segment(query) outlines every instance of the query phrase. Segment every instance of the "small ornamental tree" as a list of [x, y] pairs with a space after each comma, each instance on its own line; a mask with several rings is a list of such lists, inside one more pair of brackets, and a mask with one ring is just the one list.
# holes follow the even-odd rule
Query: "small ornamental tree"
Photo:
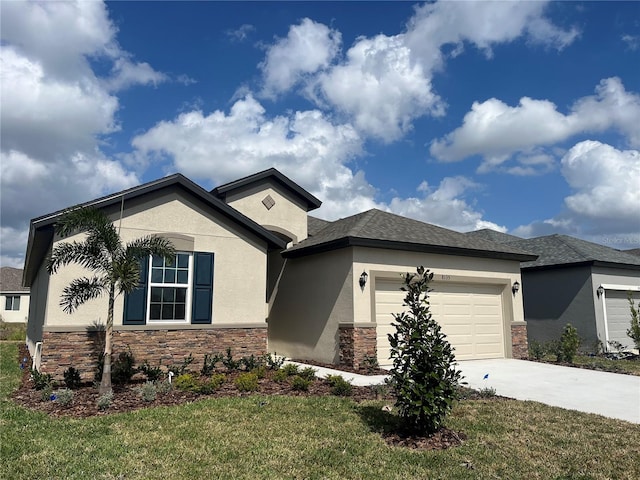
[[420, 265], [415, 273], [404, 274], [402, 290], [407, 292], [403, 304], [409, 310], [398, 314], [394, 314], [396, 331], [388, 336], [391, 348], [391, 357], [393, 361], [391, 372], [391, 382], [396, 398], [396, 405], [407, 433], [424, 435], [434, 433], [442, 427], [446, 416], [450, 412], [457, 397], [457, 386], [462, 373], [455, 368], [455, 358], [452, 348], [440, 326], [431, 315], [428, 299], [429, 283], [434, 275]]
[[640, 304], [636, 307], [633, 299], [632, 292], [628, 292], [628, 299], [630, 306], [631, 320], [630, 327], [627, 331], [627, 335], [632, 339], [635, 345], [636, 349], [640, 350], [640, 321], [639, 316]]

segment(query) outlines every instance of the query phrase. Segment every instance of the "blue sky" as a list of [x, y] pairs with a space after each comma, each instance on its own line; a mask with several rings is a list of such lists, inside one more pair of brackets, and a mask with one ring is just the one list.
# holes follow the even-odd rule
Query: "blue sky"
[[325, 202], [315, 215], [332, 220], [375, 207], [464, 232], [486, 227], [527, 237], [561, 232], [621, 249], [640, 247], [640, 2], [187, 2], [1, 2], [1, 31], [1, 265], [22, 266], [30, 218], [180, 171], [206, 189], [274, 166]]

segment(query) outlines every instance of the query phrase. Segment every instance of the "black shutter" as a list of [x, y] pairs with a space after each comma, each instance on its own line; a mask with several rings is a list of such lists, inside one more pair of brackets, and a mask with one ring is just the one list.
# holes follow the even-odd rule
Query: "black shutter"
[[194, 252], [194, 259], [193, 295], [191, 324], [210, 324], [212, 321], [213, 280], [214, 253]]
[[125, 295], [123, 325], [144, 325], [146, 322], [146, 314], [148, 282], [148, 266], [149, 256], [140, 260], [140, 277], [138, 287], [129, 294]]

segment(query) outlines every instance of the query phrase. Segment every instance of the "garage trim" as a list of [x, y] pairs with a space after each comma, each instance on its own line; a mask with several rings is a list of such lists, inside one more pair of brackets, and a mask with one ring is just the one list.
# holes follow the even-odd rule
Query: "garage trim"
[[606, 300], [606, 296], [607, 290], [625, 291], [629, 291], [640, 292], [640, 286], [636, 286], [615, 284], [601, 284], [600, 287], [602, 287], [604, 290], [601, 297], [603, 313], [604, 324], [605, 338], [605, 349], [608, 353], [611, 348], [609, 344], [610, 339], [609, 328], [609, 323], [607, 313]]

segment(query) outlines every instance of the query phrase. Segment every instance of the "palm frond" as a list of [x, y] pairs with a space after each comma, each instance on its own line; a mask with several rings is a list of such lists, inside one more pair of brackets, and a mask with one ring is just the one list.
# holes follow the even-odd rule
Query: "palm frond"
[[87, 301], [101, 296], [106, 290], [108, 286], [108, 282], [105, 278], [95, 277], [92, 278], [82, 277], [73, 280], [69, 285], [64, 288], [60, 301], [60, 305], [66, 313], [73, 313], [78, 307]]
[[57, 244], [53, 249], [51, 254], [47, 262], [47, 271], [51, 274], [57, 272], [59, 268], [70, 264], [76, 264], [93, 271], [104, 270], [104, 260], [101, 252], [96, 245], [88, 244], [85, 242], [77, 242], [65, 242]]
[[125, 257], [120, 259], [112, 265], [111, 274], [111, 281], [118, 287], [119, 293], [131, 293], [139, 285], [140, 273], [140, 263], [138, 258], [129, 258]]
[[164, 237], [155, 235], [144, 236], [127, 243], [126, 248], [126, 256], [129, 258], [140, 259], [150, 255], [154, 255], [162, 257], [166, 259], [172, 259], [175, 255], [176, 251], [171, 241]]
[[110, 219], [100, 210], [90, 207], [84, 207], [70, 210], [64, 213], [56, 224], [56, 233], [63, 237], [82, 232], [87, 232], [87, 243], [102, 246], [109, 252], [114, 252], [121, 247], [121, 242], [117, 230]]

